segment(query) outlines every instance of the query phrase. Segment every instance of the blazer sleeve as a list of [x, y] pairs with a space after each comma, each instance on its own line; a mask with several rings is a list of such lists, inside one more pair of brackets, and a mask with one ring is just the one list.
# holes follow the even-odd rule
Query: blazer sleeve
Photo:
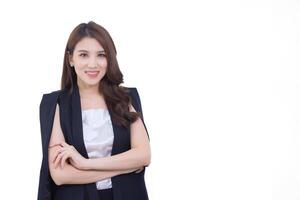
[[52, 130], [53, 124], [56, 105], [58, 98], [58, 92], [54, 92], [47, 94], [43, 94], [41, 102], [39, 107], [40, 129], [41, 134], [42, 150], [43, 155], [42, 158], [42, 162], [40, 170], [39, 184], [38, 193], [38, 200], [51, 200], [53, 195], [53, 191], [55, 184], [50, 174], [48, 163], [48, 147]]
[[145, 124], [143, 115], [141, 101], [137, 88], [133, 87], [131, 88], [130, 89], [130, 94], [132, 98], [132, 104], [137, 112], [141, 113], [142, 119], [142, 121], [145, 127], [149, 141], [150, 141], [150, 139], [147, 128]]

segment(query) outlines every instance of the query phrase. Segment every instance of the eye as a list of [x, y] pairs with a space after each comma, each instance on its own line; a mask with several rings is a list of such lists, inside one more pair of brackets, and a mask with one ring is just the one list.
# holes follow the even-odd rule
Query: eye
[[81, 57], [84, 57], [88, 54], [83, 53], [80, 54]]
[[105, 54], [100, 54], [97, 56], [104, 57], [105, 57]]

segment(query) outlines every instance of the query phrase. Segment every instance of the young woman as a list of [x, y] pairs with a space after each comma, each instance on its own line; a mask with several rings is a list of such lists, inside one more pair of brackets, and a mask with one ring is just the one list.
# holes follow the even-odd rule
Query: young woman
[[123, 76], [118, 66], [116, 56], [117, 52], [112, 39], [107, 31], [101, 26], [92, 22], [79, 24], [70, 34], [65, 51], [61, 83], [61, 89], [43, 95], [40, 107], [40, 117], [43, 153], [43, 159], [41, 168], [38, 195], [38, 200], [113, 200], [147, 200], [148, 196], [144, 178], [145, 169], [150, 163], [151, 155], [148, 132], [144, 123], [140, 98], [136, 88], [120, 86], [123, 81]]

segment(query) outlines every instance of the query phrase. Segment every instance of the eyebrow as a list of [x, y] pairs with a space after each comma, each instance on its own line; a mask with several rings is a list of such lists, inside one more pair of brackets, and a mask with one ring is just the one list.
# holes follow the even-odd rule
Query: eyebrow
[[[89, 52], [86, 50], [78, 50], [78, 52]], [[102, 50], [97, 52], [101, 53], [101, 52], [105, 53], [105, 50]]]

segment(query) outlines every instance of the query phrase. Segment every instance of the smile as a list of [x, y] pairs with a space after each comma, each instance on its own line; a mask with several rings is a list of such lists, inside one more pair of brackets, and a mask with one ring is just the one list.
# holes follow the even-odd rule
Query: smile
[[100, 71], [85, 71], [86, 74], [91, 78], [96, 78], [98, 76], [99, 72]]

